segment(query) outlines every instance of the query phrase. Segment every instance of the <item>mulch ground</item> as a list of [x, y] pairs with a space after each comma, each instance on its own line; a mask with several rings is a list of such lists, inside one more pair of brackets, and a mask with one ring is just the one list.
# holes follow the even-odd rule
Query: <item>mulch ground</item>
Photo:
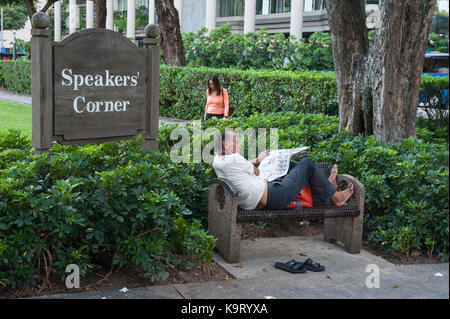
[[[109, 269], [96, 271], [81, 278], [81, 289], [67, 289], [59, 277], [51, 275], [45, 288], [20, 286], [22, 287], [0, 289], [0, 298], [13, 298], [37, 296], [53, 294], [62, 294], [93, 291], [119, 290], [125, 287], [129, 289], [159, 285], [180, 284], [195, 282], [201, 282], [227, 280], [235, 279], [231, 274], [214, 262], [195, 269], [188, 270], [182, 269], [170, 269], [168, 279], [159, 281], [152, 282], [149, 278], [144, 277], [144, 273], [140, 269], [129, 267], [124, 267], [110, 273]], [[276, 223], [242, 224], [242, 239], [270, 238], [296, 236], [313, 236], [323, 234], [323, 221], [287, 223]], [[364, 239], [363, 242], [363, 249], [383, 258], [395, 264], [415, 264], [436, 263], [440, 262], [438, 257], [434, 256], [430, 259], [421, 252], [413, 249], [409, 258], [402, 254], [389, 255]]]

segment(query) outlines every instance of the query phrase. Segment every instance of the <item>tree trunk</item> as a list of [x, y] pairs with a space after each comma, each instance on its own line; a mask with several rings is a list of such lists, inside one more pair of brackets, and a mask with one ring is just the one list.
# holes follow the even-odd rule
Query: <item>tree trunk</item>
[[174, 0], [155, 0], [155, 6], [157, 14], [158, 22], [161, 32], [161, 46], [164, 60], [167, 65], [178, 66], [185, 66], [186, 64], [185, 52], [183, 42], [181, 35], [180, 25], [178, 12], [174, 5]]
[[419, 91], [424, 59], [425, 46], [437, 0], [412, 0], [404, 1], [380, 0], [380, 28], [376, 30], [372, 44], [369, 50], [366, 25], [365, 0], [327, 0], [327, 9], [332, 41], [339, 102], [339, 130], [347, 128], [352, 135], [363, 133], [367, 135], [371, 134], [385, 142], [398, 142], [407, 137], [415, 135], [415, 126]]
[[96, 18], [97, 28], [106, 28], [106, 21], [107, 11], [106, 4], [106, 0], [95, 0], [95, 8]]

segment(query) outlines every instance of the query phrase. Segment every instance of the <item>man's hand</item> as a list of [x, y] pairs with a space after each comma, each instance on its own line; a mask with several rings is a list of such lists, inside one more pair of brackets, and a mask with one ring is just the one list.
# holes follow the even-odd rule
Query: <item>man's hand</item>
[[261, 152], [259, 156], [256, 160], [256, 163], [259, 164], [260, 164], [263, 159], [267, 156], [269, 155], [270, 151], [271, 150], [268, 150]]

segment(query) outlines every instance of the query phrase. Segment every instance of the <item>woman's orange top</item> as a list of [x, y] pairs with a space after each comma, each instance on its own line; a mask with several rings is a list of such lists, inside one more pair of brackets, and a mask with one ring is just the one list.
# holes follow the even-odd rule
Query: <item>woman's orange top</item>
[[206, 90], [207, 97], [207, 101], [205, 109], [205, 115], [206, 117], [206, 113], [215, 114], [224, 114], [225, 117], [228, 117], [229, 112], [229, 108], [228, 93], [226, 89], [222, 89], [222, 94], [220, 95], [210, 95], [208, 94], [208, 90]]

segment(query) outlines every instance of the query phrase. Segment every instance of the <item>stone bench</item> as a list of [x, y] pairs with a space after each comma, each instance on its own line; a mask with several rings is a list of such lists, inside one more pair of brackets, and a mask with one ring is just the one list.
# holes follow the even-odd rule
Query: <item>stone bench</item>
[[[241, 233], [240, 223], [263, 221], [268, 221], [324, 219], [324, 240], [328, 242], [341, 242], [348, 253], [359, 253], [361, 249], [365, 191], [364, 185], [351, 175], [339, 174], [337, 178], [338, 190], [345, 189], [350, 182], [354, 185], [354, 193], [345, 206], [337, 207], [331, 202], [322, 202], [313, 194], [313, 208], [304, 207], [300, 209], [264, 210], [255, 210], [251, 211], [238, 209], [238, 193], [235, 187], [229, 181], [219, 178], [210, 179], [209, 188], [208, 227], [209, 233], [217, 239], [215, 247], [228, 263], [234, 263], [239, 261]], [[319, 167], [323, 169], [326, 176], [330, 176], [330, 169], [327, 163], [317, 163]]]

